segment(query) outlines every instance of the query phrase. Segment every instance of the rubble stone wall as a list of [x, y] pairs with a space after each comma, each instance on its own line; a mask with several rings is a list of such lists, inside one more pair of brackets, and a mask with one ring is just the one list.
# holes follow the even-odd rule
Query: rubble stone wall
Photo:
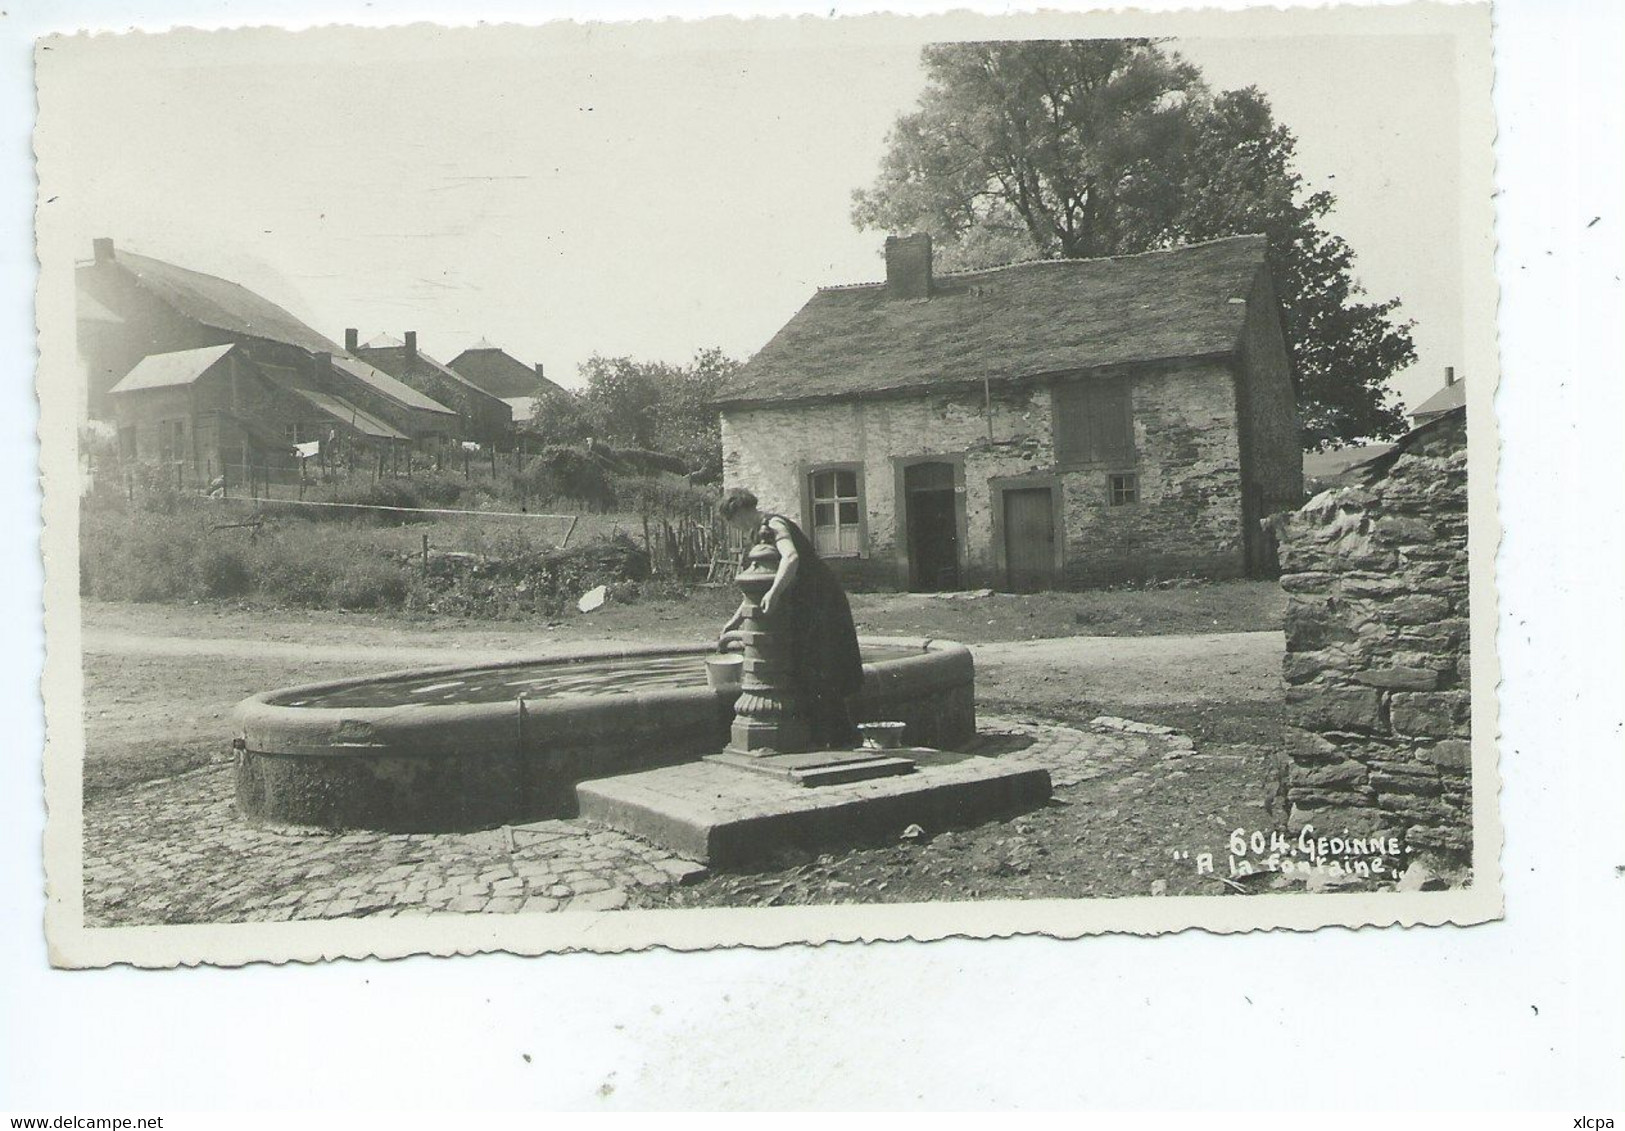
[[[786, 405], [727, 408], [721, 418], [725, 487], [749, 486], [767, 508], [811, 521], [804, 511], [803, 483], [809, 471], [831, 464], [860, 468], [866, 538], [861, 554], [831, 560], [846, 580], [872, 587], [907, 586], [906, 548], [899, 541], [896, 463], [932, 457], [963, 460], [965, 544], [962, 548], [963, 581], [967, 586], [1003, 585], [996, 522], [999, 492], [1026, 477], [1060, 492], [1057, 536], [1063, 543], [1056, 584], [1083, 586], [1126, 579], [1190, 574], [1222, 578], [1245, 574], [1243, 484], [1234, 373], [1225, 361], [1201, 361], [1108, 371], [1132, 381], [1135, 455], [1123, 465], [1056, 466], [1050, 385], [1041, 381], [949, 392]], [[1138, 476], [1138, 499], [1112, 506], [1108, 475], [1127, 470]]]
[[1313, 824], [1320, 835], [1398, 835], [1408, 851], [1466, 863], [1471, 849], [1466, 419], [1458, 410], [1413, 432], [1365, 473], [1360, 483], [1327, 491], [1276, 522], [1281, 543], [1282, 585], [1288, 594], [1284, 671], [1290, 716], [1283, 791], [1290, 830]]

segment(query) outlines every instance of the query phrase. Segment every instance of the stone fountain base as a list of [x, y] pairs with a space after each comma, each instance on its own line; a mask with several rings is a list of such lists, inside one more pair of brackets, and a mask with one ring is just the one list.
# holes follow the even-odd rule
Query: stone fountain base
[[813, 787], [846, 783], [915, 772], [917, 761], [906, 749], [882, 752], [868, 749], [756, 755], [744, 754], [730, 750], [706, 756], [704, 760], [756, 773], [767, 774], [803, 787]]
[[1048, 771], [986, 757], [915, 748], [906, 750], [847, 752], [913, 764], [879, 777], [833, 782], [812, 789], [791, 775], [819, 769], [811, 764], [794, 771], [786, 761], [776, 773], [759, 764], [774, 758], [831, 758], [830, 754], [761, 756], [753, 759], [750, 773], [720, 756], [676, 766], [585, 782], [576, 787], [580, 815], [719, 868], [744, 868], [768, 862], [787, 849], [818, 851], [894, 840], [912, 824], [930, 831], [969, 826], [1037, 807], [1050, 799], [1051, 785]]

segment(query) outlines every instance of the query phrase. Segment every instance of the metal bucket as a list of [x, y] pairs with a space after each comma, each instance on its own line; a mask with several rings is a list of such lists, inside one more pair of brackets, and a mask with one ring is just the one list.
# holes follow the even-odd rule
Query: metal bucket
[[898, 749], [902, 744], [906, 723], [899, 721], [877, 721], [858, 724], [858, 729], [862, 737], [864, 747], [870, 749]]
[[743, 656], [737, 653], [709, 655], [706, 660], [706, 672], [708, 685], [713, 691], [737, 690], [741, 686], [742, 676]]

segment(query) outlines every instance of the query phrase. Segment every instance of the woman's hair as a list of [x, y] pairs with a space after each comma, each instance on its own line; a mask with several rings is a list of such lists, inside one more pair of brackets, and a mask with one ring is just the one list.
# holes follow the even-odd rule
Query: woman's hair
[[741, 488], [736, 488], [729, 491], [723, 499], [719, 507], [719, 512], [723, 519], [727, 520], [743, 512], [754, 509], [758, 506], [758, 499], [751, 491]]

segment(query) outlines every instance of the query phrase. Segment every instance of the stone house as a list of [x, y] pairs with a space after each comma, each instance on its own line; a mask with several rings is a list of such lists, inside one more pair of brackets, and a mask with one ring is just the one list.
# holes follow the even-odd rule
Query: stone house
[[1243, 236], [1135, 256], [1038, 262], [935, 276], [928, 236], [887, 239], [885, 282], [822, 288], [738, 373], [719, 399], [726, 485], [752, 488], [766, 509], [792, 514], [848, 578], [873, 586], [931, 590], [983, 585], [1025, 590], [1184, 574], [1218, 577], [1271, 574], [1275, 553], [1262, 517], [1301, 502], [1302, 462], [1288, 356], [1261, 236]]
[[[251, 361], [260, 373], [286, 390], [300, 390], [343, 401], [420, 449], [431, 449], [457, 437], [460, 414], [353, 355], [275, 304], [236, 283], [116, 248], [111, 239], [96, 239], [92, 261], [76, 268], [79, 351], [89, 374], [88, 412], [92, 419], [109, 419], [116, 407], [110, 391], [147, 356], [225, 345], [241, 347], [233, 356]], [[261, 421], [277, 432], [299, 421], [281, 417]]]
[[1352, 471], [1348, 485], [1319, 494], [1301, 509], [1271, 520], [1280, 532], [1281, 583], [1288, 595], [1284, 668], [1291, 722], [1283, 771], [1284, 817], [1294, 836], [1307, 824], [1325, 834], [1396, 838], [1407, 855], [1422, 854], [1465, 865], [1471, 854], [1471, 728], [1466, 413], [1460, 406], [1439, 414], [1401, 439], [1389, 452]]
[[384, 334], [364, 345], [358, 344], [358, 331], [352, 328], [345, 330], [345, 351], [452, 409], [460, 415], [459, 438], [487, 444], [505, 443], [511, 436], [514, 420], [513, 408], [508, 402], [490, 393], [419, 349], [416, 331], [406, 331], [402, 340]]

